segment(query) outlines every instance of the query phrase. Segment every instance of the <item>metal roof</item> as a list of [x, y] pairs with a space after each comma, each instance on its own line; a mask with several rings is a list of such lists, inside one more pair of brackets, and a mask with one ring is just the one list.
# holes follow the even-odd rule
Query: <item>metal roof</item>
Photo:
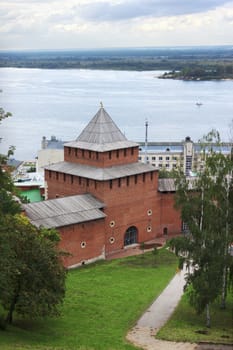
[[[158, 180], [158, 191], [161, 192], [175, 192], [176, 190], [175, 179], [173, 178], [162, 178]], [[191, 190], [195, 189], [196, 185], [197, 177], [190, 177], [186, 178], [188, 182], [188, 189]]]
[[110, 180], [118, 178], [127, 177], [125, 176], [135, 175], [152, 171], [155, 171], [155, 168], [151, 165], [138, 162], [121, 165], [111, 166], [113, 167], [102, 168], [91, 166], [76, 163], [66, 162], [60, 162], [45, 167], [46, 170], [50, 170], [72, 175], [77, 176], [88, 178], [90, 179], [103, 181]]
[[100, 209], [106, 206], [104, 203], [98, 200], [89, 194], [85, 194], [81, 195], [69, 196], [68, 197], [53, 199], [35, 203], [23, 204], [22, 206], [30, 220], [32, 224], [38, 227], [42, 226], [48, 228], [52, 228], [61, 227], [73, 224], [81, 223], [87, 221], [105, 218], [106, 216]]
[[95, 115], [81, 133], [76, 140], [65, 144], [65, 146], [90, 150], [102, 152], [111, 150], [115, 149], [119, 149], [133, 147], [138, 146], [138, 144], [134, 142], [128, 141], [124, 134], [120, 130], [114, 122], [101, 104], [101, 107]]

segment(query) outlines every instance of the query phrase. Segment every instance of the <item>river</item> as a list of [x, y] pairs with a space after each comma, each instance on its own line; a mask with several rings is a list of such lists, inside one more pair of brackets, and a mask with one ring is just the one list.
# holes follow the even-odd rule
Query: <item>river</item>
[[[53, 134], [59, 139], [69, 141], [75, 139], [98, 110], [101, 101], [112, 118], [129, 140], [138, 141], [144, 141], [145, 130], [144, 126], [146, 118], [149, 124], [148, 141], [180, 141], [189, 135], [195, 142], [214, 127], [219, 131], [223, 140], [228, 142], [230, 135], [229, 126], [233, 118], [233, 81], [208, 81], [204, 82], [171, 80], [165, 80], [156, 78], [163, 72], [153, 71], [140, 72], [132, 71], [78, 70], [21, 69], [17, 68], [0, 68], [0, 90], [0, 106], [14, 115], [10, 118], [3, 121], [0, 127], [0, 136], [2, 140], [0, 147], [0, 152], [6, 152], [9, 145], [16, 145], [15, 158], [22, 160], [34, 159], [41, 146], [41, 140], [44, 135], [48, 138]], [[201, 102], [201, 107], [196, 105], [197, 100]]]

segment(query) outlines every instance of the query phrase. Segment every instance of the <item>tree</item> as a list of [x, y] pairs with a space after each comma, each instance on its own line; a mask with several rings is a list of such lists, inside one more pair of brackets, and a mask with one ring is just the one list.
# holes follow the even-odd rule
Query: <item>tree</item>
[[[5, 169], [5, 165], [9, 156], [12, 152], [12, 147], [6, 155], [0, 155], [0, 259], [0, 304], [5, 314], [3, 327], [13, 321], [13, 316], [15, 312], [20, 316], [33, 318], [59, 314], [59, 305], [61, 304], [65, 294], [65, 280], [66, 272], [61, 259], [64, 254], [58, 249], [58, 245], [60, 238], [58, 233], [55, 229], [37, 228], [31, 224], [27, 218], [21, 214], [21, 207], [19, 202], [15, 195], [16, 192], [10, 175]], [[0, 121], [8, 117], [9, 114], [0, 109]]]
[[204, 137], [201, 143], [203, 147], [203, 156], [205, 163], [205, 168], [192, 183], [182, 174], [177, 174], [176, 183], [177, 187], [176, 198], [176, 206], [181, 209], [181, 216], [183, 221], [189, 226], [190, 235], [171, 240], [170, 244], [180, 256], [181, 265], [185, 262], [190, 269], [186, 279], [186, 286], [191, 285], [189, 292], [190, 302], [200, 314], [206, 309], [206, 325], [210, 327], [210, 304], [215, 301], [219, 295], [222, 295], [222, 303], [224, 306], [227, 288], [227, 284], [232, 280], [232, 258], [229, 252], [229, 246], [233, 239], [233, 204], [232, 200], [233, 194], [233, 182], [232, 178], [233, 164], [231, 156], [226, 156], [214, 150], [213, 142], [221, 147], [219, 135], [217, 131], [213, 131]]
[[[0, 279], [2, 282], [0, 286], [0, 302], [3, 308], [6, 311], [5, 324], [12, 323], [14, 311], [19, 315], [33, 318], [42, 317], [59, 314], [59, 306], [62, 302], [65, 292], [65, 279], [66, 273], [61, 260], [61, 254], [58, 249], [56, 240], [45, 238], [45, 229], [41, 230], [36, 229], [24, 216], [18, 214], [13, 216], [9, 215], [1, 217], [0, 236], [1, 255], [0, 256]], [[47, 237], [50, 237], [50, 232], [48, 231]]]

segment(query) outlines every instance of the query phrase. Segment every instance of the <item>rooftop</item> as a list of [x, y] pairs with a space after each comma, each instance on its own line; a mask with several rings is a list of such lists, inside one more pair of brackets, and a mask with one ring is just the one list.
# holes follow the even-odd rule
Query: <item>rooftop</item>
[[59, 162], [45, 167], [46, 170], [50, 170], [59, 172], [71, 175], [78, 176], [101, 181], [111, 180], [128, 176], [155, 171], [155, 168], [151, 165], [138, 162], [134, 163], [127, 164], [114, 166], [105, 168], [101, 168], [97, 167], [80, 164], [68, 162]]
[[22, 206], [30, 220], [32, 224], [38, 227], [42, 226], [48, 228], [52, 228], [61, 227], [93, 220], [105, 218], [107, 216], [99, 209], [104, 208], [105, 204], [89, 194], [79, 195], [71, 196], [38, 202], [26, 204], [23, 204]]
[[65, 146], [71, 147], [91, 150], [101, 152], [109, 151], [110, 150], [134, 147], [138, 146], [138, 144], [134, 142], [128, 141], [124, 134], [120, 130], [106, 111], [101, 102], [101, 107], [95, 115], [81, 133], [75, 141], [71, 142], [65, 144]]

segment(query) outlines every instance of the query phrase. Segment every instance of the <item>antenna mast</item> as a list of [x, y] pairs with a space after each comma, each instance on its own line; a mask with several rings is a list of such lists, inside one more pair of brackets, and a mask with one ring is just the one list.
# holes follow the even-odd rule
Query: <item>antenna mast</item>
[[145, 123], [145, 156], [144, 163], [148, 163], [147, 159], [147, 155], [148, 139], [148, 121], [146, 118]]

